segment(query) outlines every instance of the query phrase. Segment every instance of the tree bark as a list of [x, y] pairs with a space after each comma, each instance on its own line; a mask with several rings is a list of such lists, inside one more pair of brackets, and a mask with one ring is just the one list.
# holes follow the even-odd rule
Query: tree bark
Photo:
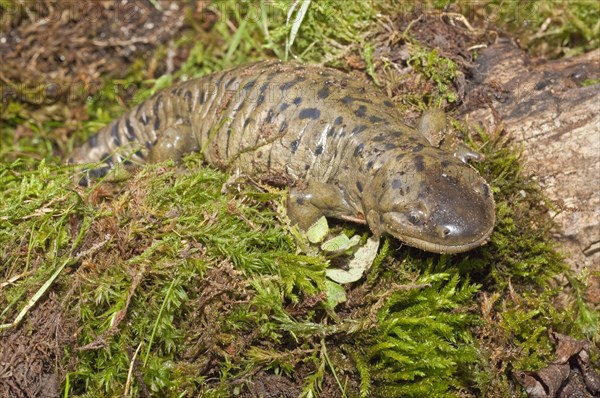
[[499, 39], [495, 44], [483, 50], [478, 58], [470, 89], [465, 100], [463, 116], [468, 114], [470, 122], [477, 122], [491, 129], [503, 127], [516, 143], [522, 143], [524, 151], [525, 169], [536, 177], [547, 195], [560, 210], [555, 219], [558, 226], [556, 237], [563, 245], [571, 266], [578, 271], [587, 266], [591, 272], [600, 268], [600, 84], [582, 86], [583, 81], [596, 80], [600, 77], [600, 49], [574, 58], [537, 63], [530, 61], [526, 54], [508, 39]]

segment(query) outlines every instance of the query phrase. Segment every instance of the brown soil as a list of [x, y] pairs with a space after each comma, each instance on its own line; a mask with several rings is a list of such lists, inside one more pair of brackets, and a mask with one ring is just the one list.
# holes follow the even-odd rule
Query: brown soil
[[29, 313], [20, 327], [0, 334], [0, 397], [12, 398], [39, 397], [56, 397], [64, 380], [66, 373], [73, 370], [76, 364], [73, 358], [70, 363], [65, 363], [62, 359], [65, 352], [70, 350], [76, 345], [78, 324], [63, 313], [63, 307], [57, 294], [51, 294], [48, 299]]

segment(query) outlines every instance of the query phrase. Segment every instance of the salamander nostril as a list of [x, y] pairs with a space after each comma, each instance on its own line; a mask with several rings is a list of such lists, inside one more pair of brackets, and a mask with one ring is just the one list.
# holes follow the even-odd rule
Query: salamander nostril
[[452, 233], [452, 228], [448, 226], [439, 226], [436, 228], [440, 237], [445, 238], [451, 235]]

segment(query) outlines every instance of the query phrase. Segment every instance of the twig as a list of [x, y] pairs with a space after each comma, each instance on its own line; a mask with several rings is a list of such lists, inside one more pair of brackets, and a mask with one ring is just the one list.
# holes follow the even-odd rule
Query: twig
[[142, 345], [142, 342], [140, 342], [130, 362], [126, 383], [123, 396], [125, 397], [125, 398], [129, 396], [129, 391], [131, 384], [132, 377], [134, 366], [136, 359], [137, 356]]

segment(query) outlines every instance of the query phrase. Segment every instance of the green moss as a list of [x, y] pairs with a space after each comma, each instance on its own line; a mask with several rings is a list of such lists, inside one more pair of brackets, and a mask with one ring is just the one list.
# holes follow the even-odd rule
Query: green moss
[[438, 55], [437, 50], [429, 50], [414, 44], [408, 64], [414, 68], [418, 72], [435, 83], [437, 88], [439, 98], [434, 99], [431, 103], [440, 103], [442, 99], [450, 103], [454, 103], [457, 99], [457, 95], [451, 87], [453, 81], [457, 75], [457, 69], [456, 64], [449, 59]]

